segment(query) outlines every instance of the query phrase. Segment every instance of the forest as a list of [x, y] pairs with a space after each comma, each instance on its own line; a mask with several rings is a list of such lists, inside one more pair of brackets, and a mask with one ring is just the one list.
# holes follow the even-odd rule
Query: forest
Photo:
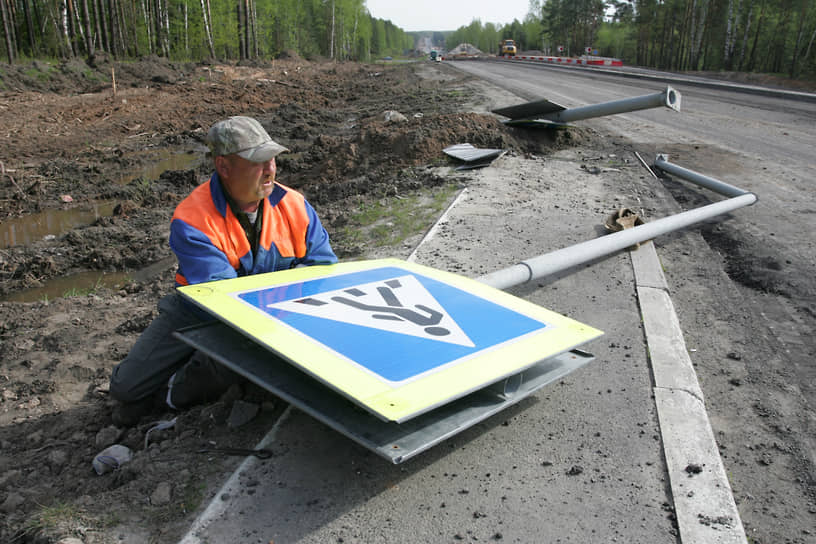
[[181, 61], [211, 59], [233, 60], [272, 59], [285, 51], [308, 57], [367, 61], [378, 56], [400, 54], [413, 48], [413, 38], [389, 21], [373, 18], [369, 13], [363, 0], [0, 0], [3, 29], [2, 56], [12, 63], [29, 59], [85, 57], [92, 59], [97, 54], [105, 53], [122, 60], [153, 55]]
[[678, 71], [734, 71], [773, 73], [796, 79], [816, 77], [816, 54], [813, 47], [816, 36], [816, 2], [811, 0], [614, 0], [531, 0], [528, 12], [522, 21], [515, 20], [510, 24], [501, 26], [476, 20], [446, 36], [446, 47], [450, 49], [463, 42], [472, 44], [487, 53], [496, 53], [500, 39], [513, 38], [522, 50], [535, 50], [547, 55], [577, 56], [589, 54], [619, 58], [626, 64]]
[[437, 47], [451, 49], [461, 43], [469, 43], [490, 54], [495, 54], [501, 39], [513, 38], [522, 50], [537, 51], [547, 55], [576, 56], [587, 54], [619, 58], [626, 64], [678, 71], [735, 71], [777, 74], [796, 79], [816, 78], [816, 54], [813, 49], [816, 34], [816, 1], [807, 0], [530, 0], [526, 16], [504, 25], [474, 19], [470, 24], [448, 32], [407, 33], [390, 21], [372, 17], [364, 0], [0, 0], [3, 37], [0, 53], [11, 63], [35, 59], [93, 58], [101, 52], [122, 60], [154, 55], [180, 61], [270, 59], [287, 52], [310, 58], [367, 61], [383, 57], [411, 54], [420, 35], [430, 36]]

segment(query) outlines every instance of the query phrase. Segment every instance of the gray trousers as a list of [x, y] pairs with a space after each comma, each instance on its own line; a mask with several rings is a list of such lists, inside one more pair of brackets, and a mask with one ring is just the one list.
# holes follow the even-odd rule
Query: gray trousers
[[158, 304], [159, 314], [143, 332], [126, 357], [113, 370], [110, 382], [110, 393], [113, 398], [124, 403], [135, 402], [163, 391], [169, 386], [170, 392], [165, 399], [170, 407], [181, 407], [214, 399], [232, 384], [241, 380], [239, 376], [173, 336], [173, 332], [181, 328], [201, 323], [205, 321], [189, 307], [178, 294], [172, 293], [162, 298]]

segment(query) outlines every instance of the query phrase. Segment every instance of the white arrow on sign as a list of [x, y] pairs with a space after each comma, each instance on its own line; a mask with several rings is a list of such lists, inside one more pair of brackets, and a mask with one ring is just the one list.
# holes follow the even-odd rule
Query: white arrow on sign
[[397, 277], [320, 293], [316, 295], [270, 304], [268, 308], [280, 310], [402, 334], [470, 347], [476, 346], [414, 275], [405, 275]]

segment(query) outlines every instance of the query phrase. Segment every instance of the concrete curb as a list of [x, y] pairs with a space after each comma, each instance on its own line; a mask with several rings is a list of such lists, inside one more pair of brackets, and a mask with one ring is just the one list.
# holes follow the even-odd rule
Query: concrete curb
[[685, 345], [683, 335], [653, 243], [648, 241], [637, 250], [630, 252], [655, 386], [654, 393], [672, 495], [682, 544], [748, 543], [707, 414], [702, 392]]
[[[238, 496], [243, 486], [239, 480], [242, 474], [260, 461], [255, 457], [248, 455], [234, 471], [214, 496], [201, 514], [195, 519], [187, 533], [179, 540], [178, 544], [199, 544], [203, 542], [198, 535], [205, 534], [209, 525], [220, 517], [231, 506], [227, 497]], [[281, 415], [270, 430], [256, 446], [256, 449], [271, 447], [275, 442], [278, 429], [287, 421], [292, 409], [289, 405]]]
[[467, 197], [468, 192], [468, 188], [463, 188], [452, 202], [448, 206], [438, 218], [436, 222], [428, 229], [420, 241], [415, 247], [411, 253], [406, 259], [409, 262], [415, 262], [418, 251], [426, 241], [434, 237], [442, 224], [448, 221], [449, 212], [461, 201]]

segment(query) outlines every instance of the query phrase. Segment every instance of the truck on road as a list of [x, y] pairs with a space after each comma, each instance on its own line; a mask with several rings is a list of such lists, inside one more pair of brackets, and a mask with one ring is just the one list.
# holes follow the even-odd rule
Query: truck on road
[[517, 52], [517, 47], [514, 40], [510, 39], [505, 39], [500, 42], [499, 49], [499, 56], [504, 56], [506, 55], [515, 56]]

